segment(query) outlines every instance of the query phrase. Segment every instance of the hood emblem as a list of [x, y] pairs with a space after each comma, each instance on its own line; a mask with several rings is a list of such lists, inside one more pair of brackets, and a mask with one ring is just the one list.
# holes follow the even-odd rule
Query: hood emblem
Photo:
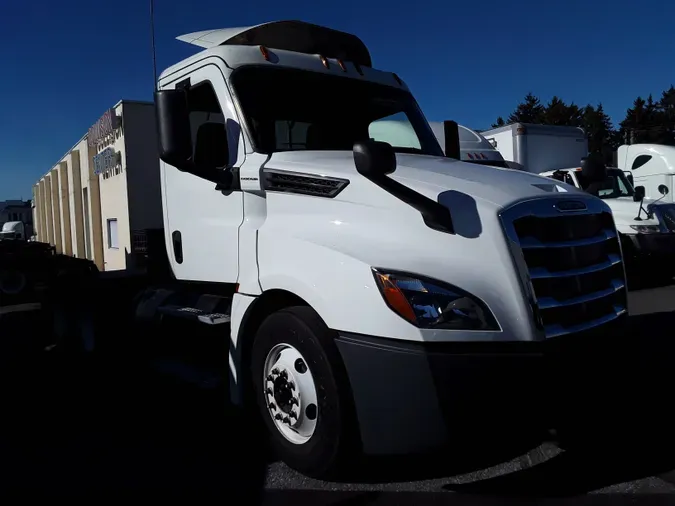
[[582, 211], [586, 210], [588, 208], [584, 202], [575, 200], [559, 200], [554, 206], [559, 212]]

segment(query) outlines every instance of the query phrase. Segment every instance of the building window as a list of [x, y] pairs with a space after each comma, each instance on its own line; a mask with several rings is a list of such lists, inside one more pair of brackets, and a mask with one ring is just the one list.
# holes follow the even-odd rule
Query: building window
[[108, 219], [107, 222], [108, 247], [108, 248], [113, 249], [119, 249], [117, 219]]

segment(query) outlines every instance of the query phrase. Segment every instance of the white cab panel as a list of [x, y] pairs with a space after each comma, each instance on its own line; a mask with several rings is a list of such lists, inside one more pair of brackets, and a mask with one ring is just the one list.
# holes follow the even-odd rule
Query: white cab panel
[[[165, 231], [167, 250], [173, 271], [176, 277], [181, 280], [233, 283], [237, 281], [239, 265], [239, 228], [243, 220], [243, 196], [241, 192], [232, 192], [228, 194], [215, 190], [215, 184], [192, 174], [180, 171], [162, 162], [163, 203], [165, 215]], [[189, 77], [192, 88], [201, 83], [210, 83], [215, 91], [222, 113], [220, 117], [208, 118], [208, 121], [224, 121], [227, 127], [230, 150], [230, 163], [242, 164], [245, 158], [244, 139], [225, 81], [221, 59], [212, 58], [188, 67], [181, 74], [174, 74], [161, 83], [162, 88], [173, 88], [175, 84]], [[180, 264], [176, 259], [173, 236], [174, 232], [180, 232], [184, 260]], [[193, 143], [196, 136], [193, 131]]]

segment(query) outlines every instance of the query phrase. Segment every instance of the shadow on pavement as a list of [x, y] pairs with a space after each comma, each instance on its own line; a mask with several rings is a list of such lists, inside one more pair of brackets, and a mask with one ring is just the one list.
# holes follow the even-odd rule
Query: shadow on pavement
[[564, 369], [565, 361], [557, 364], [560, 381], [551, 392], [557, 405], [557, 419], [565, 451], [541, 464], [503, 476], [464, 484], [447, 484], [446, 490], [504, 496], [570, 496], [585, 493], [615, 484], [661, 474], [675, 469], [675, 412], [672, 408], [672, 390], [675, 383], [675, 369], [673, 362], [675, 343], [672, 338], [673, 313], [659, 313], [631, 318], [630, 323], [621, 333], [606, 337], [608, 344], [574, 361], [574, 368]]
[[3, 420], [0, 447], [2, 466], [0, 493], [30, 497], [136, 498], [140, 496], [155, 499], [188, 497], [193, 501], [233, 500], [237, 503], [255, 504], [264, 484], [265, 463], [252, 442], [260, 439], [251, 436], [249, 423], [238, 413], [225, 407], [225, 392], [199, 390], [145, 376], [127, 360], [117, 368], [116, 363], [82, 362], [55, 352], [36, 355], [23, 355], [5, 363], [0, 376]]
[[[254, 443], [262, 439], [252, 431], [255, 425], [225, 404], [226, 392], [219, 388], [205, 389], [161, 379], [148, 373], [144, 364], [134, 364], [127, 355], [124, 360], [84, 361], [58, 351], [42, 352], [15, 343], [0, 353], [0, 395], [3, 421], [0, 437], [0, 493], [56, 497], [121, 498], [150, 494], [154, 499], [188, 497], [192, 500], [236, 499], [234, 504], [255, 504], [263, 492], [266, 463], [264, 450]], [[546, 462], [499, 477], [465, 483], [448, 483], [445, 488], [453, 493], [412, 494], [404, 492], [360, 493], [305, 491], [267, 491], [264, 504], [307, 500], [308, 504], [438, 504], [460, 499], [463, 504], [493, 499], [483, 496], [573, 496], [614, 484], [656, 475], [675, 469], [675, 415], [671, 403], [675, 374], [673, 365], [672, 314], [657, 314], [632, 318], [630, 327], [615, 335], [607, 336], [608, 345], [589, 352], [571, 365], [561, 361], [551, 365], [560, 381], [541, 390], [558, 409], [559, 431], [567, 450]], [[503, 462], [529, 450], [534, 441], [510, 441], [473, 464], [476, 469]], [[599, 496], [575, 500], [575, 504], [603, 501], [621, 505], [624, 495]], [[668, 504], [673, 496], [653, 494], [640, 497], [640, 503]], [[418, 476], [407, 475], [408, 479], [429, 478], [430, 462], [418, 462]], [[398, 462], [381, 463], [393, 482]], [[436, 460], [436, 475], [443, 466]]]

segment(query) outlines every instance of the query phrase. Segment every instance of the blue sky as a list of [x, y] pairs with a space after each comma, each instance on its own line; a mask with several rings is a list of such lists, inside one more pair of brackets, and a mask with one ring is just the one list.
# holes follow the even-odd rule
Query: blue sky
[[[342, 0], [338, 2], [258, 0], [254, 2], [215, 0], [155, 0], [157, 52], [159, 70], [193, 53], [195, 48], [173, 39], [176, 35], [213, 28], [250, 25], [279, 19], [300, 19], [355, 33], [370, 47], [375, 67], [394, 71], [407, 82], [430, 120], [454, 119], [473, 128], [486, 128], [499, 115], [507, 115], [529, 90], [546, 100], [555, 95], [580, 104], [602, 102], [613, 119], [619, 122], [636, 96], [654, 93], [655, 98], [675, 80], [672, 63], [675, 50], [675, 4], [662, 0], [627, 1], [529, 0], [518, 2], [487, 0], [480, 2], [442, 1]], [[120, 99], [152, 99], [152, 74], [147, 0], [84, 1], [80, 0], [39, 0], [16, 2], [6, 1], [0, 5], [0, 93], [0, 199], [30, 197], [32, 184], [71, 148], [101, 114]]]

